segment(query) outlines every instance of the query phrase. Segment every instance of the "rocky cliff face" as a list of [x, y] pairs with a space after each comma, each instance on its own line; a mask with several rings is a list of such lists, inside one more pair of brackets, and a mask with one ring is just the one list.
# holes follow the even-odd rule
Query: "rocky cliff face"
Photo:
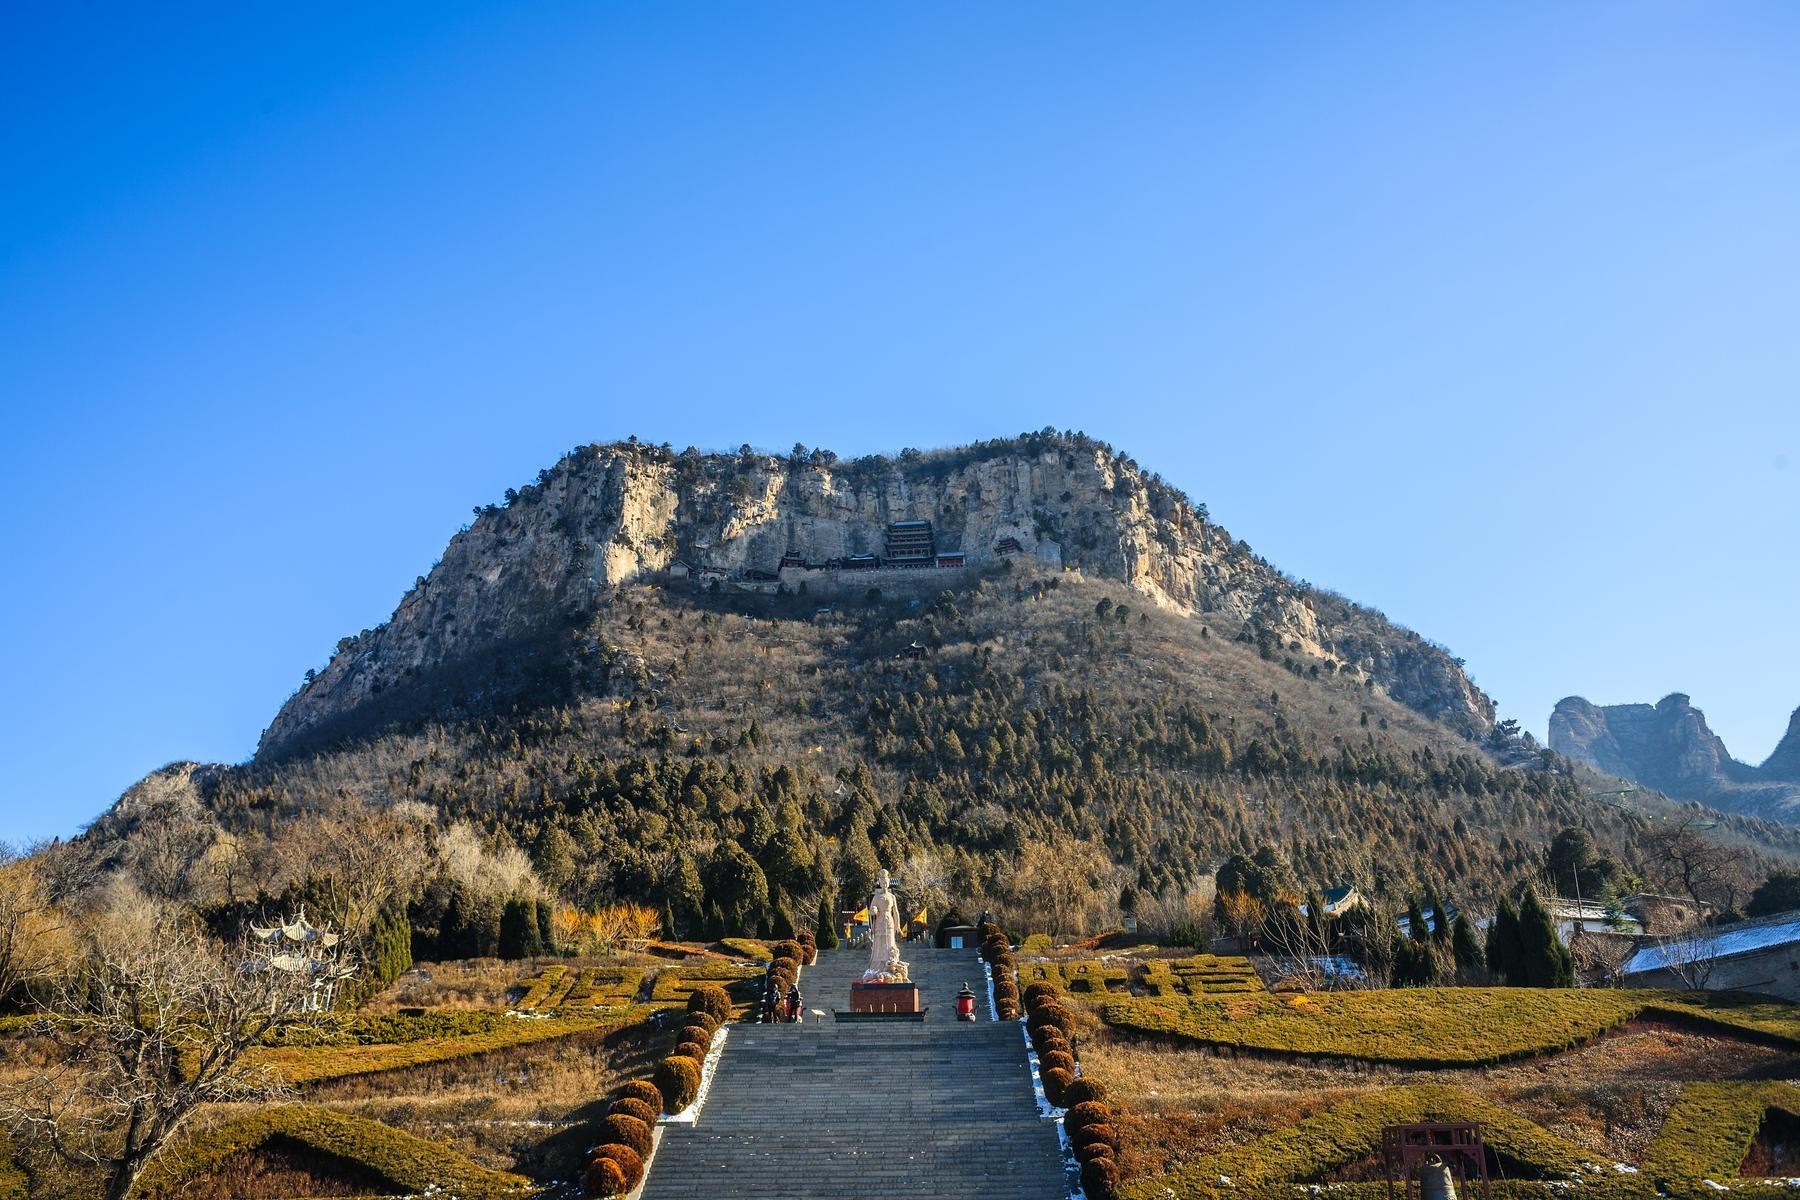
[[[500, 651], [583, 621], [620, 589], [659, 578], [672, 586], [754, 590], [807, 584], [810, 591], [942, 588], [989, 570], [1073, 570], [1125, 582], [1158, 606], [1278, 642], [1282, 650], [1342, 664], [1401, 702], [1472, 737], [1492, 728], [1494, 707], [1446, 652], [1370, 611], [1301, 587], [1252, 554], [1174, 490], [1098, 442], [1045, 434], [939, 454], [833, 461], [753, 455], [679, 455], [637, 444], [583, 447], [499, 505], [481, 511], [383, 626], [343, 640], [330, 664], [286, 703], [264, 734], [258, 755], [272, 754], [305, 733], [456, 663]], [[936, 553], [963, 555], [964, 568], [863, 572], [841, 568], [853, 556], [884, 556], [891, 522], [928, 520]]]
[[1800, 710], [1796, 711], [1781, 745], [1760, 768], [1736, 761], [1687, 696], [1676, 692], [1653, 705], [1636, 704], [1599, 707], [1578, 696], [1559, 701], [1549, 721], [1550, 747], [1597, 768], [1663, 792], [1669, 796], [1763, 816], [1791, 819], [1800, 812]]

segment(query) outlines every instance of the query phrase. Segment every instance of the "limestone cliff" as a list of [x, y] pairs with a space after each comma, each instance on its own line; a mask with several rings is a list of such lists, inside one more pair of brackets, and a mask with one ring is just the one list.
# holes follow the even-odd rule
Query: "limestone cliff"
[[[342, 721], [371, 701], [463, 661], [522, 645], [582, 622], [622, 588], [657, 579], [671, 586], [752, 590], [807, 585], [809, 593], [937, 590], [995, 569], [1078, 572], [1125, 582], [1160, 607], [1207, 620], [1367, 679], [1402, 703], [1471, 737], [1492, 728], [1494, 707], [1446, 652], [1364, 608], [1296, 584], [1233, 539], [1174, 489], [1099, 442], [1045, 433], [953, 451], [837, 462], [831, 456], [681, 455], [633, 443], [582, 447], [496, 506], [481, 510], [381, 627], [342, 640], [331, 662], [286, 703], [264, 734], [258, 755], [275, 753], [308, 731]], [[891, 525], [905, 521], [929, 521], [930, 565], [914, 570], [879, 569], [892, 552]]]
[[1749, 814], [1791, 820], [1800, 809], [1800, 709], [1795, 713], [1784, 741], [1763, 765], [1756, 768], [1735, 760], [1687, 695], [1673, 693], [1653, 705], [1633, 704], [1599, 707], [1580, 697], [1568, 697], [1557, 704], [1549, 722], [1550, 747], [1578, 760], [1675, 797]]

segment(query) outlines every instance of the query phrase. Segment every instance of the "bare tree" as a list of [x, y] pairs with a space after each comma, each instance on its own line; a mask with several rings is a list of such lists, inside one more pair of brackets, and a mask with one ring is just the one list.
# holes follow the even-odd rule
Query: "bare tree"
[[1697, 924], [1661, 942], [1656, 947], [1661, 953], [1666, 969], [1686, 988], [1692, 990], [1705, 990], [1718, 964], [1711, 937]]
[[53, 977], [59, 963], [66, 955], [66, 935], [61, 917], [51, 903], [34, 860], [20, 855], [0, 842], [0, 1005], [15, 998], [21, 990], [46, 984]]
[[50, 1013], [31, 1026], [31, 1033], [52, 1045], [51, 1063], [0, 1094], [0, 1121], [22, 1146], [99, 1170], [106, 1200], [123, 1200], [152, 1158], [202, 1105], [275, 1096], [282, 1091], [281, 1080], [251, 1063], [246, 1053], [279, 1027], [323, 1018], [306, 1010], [313, 981], [302, 974], [257, 967], [251, 948], [221, 946], [185, 919], [160, 911], [140, 922], [109, 922], [80, 931], [80, 960], [59, 987]]
[[1700, 810], [1689, 809], [1652, 828], [1645, 838], [1649, 870], [1663, 881], [1662, 887], [1678, 888], [1698, 905], [1710, 905], [1721, 911], [1735, 908], [1739, 894], [1745, 889], [1747, 856], [1743, 850], [1722, 843], [1703, 832], [1713, 824]]

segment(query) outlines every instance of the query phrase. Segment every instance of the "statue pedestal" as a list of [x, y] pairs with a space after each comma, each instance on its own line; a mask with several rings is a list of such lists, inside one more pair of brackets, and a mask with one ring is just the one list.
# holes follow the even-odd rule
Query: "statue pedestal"
[[833, 1015], [839, 1020], [903, 1020], [922, 1021], [926, 1012], [920, 1001], [918, 985], [910, 982], [896, 983], [874, 983], [852, 982], [851, 987], [851, 1006], [849, 1011], [835, 1010]]

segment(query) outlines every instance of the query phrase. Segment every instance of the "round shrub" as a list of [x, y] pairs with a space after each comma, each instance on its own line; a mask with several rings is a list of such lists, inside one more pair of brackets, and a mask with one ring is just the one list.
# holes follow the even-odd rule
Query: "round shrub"
[[618, 1090], [618, 1099], [636, 1099], [650, 1107], [653, 1115], [662, 1111], [663, 1097], [656, 1085], [647, 1080], [632, 1080], [622, 1085]]
[[1020, 1013], [1017, 1003], [1009, 999], [999, 999], [996, 1004], [999, 1019], [1003, 1021], [1015, 1021], [1019, 1019]]
[[675, 1113], [687, 1108], [697, 1096], [700, 1079], [700, 1066], [694, 1059], [678, 1055], [672, 1055], [659, 1061], [653, 1077], [655, 1085], [663, 1097], [664, 1112]]
[[1076, 1156], [1079, 1162], [1083, 1164], [1096, 1158], [1104, 1158], [1116, 1161], [1116, 1152], [1112, 1146], [1104, 1142], [1095, 1141], [1076, 1146]]
[[708, 984], [695, 989], [689, 996], [687, 1002], [687, 1011], [695, 1013], [704, 1012], [717, 1022], [722, 1023], [729, 1020], [733, 1011], [733, 1004], [726, 990], [718, 985]]
[[676, 1036], [677, 1041], [695, 1041], [704, 1045], [710, 1044], [718, 1027], [708, 1019], [698, 1021], [690, 1020], [679, 1029]]
[[1026, 986], [1022, 994], [1027, 1005], [1033, 1006], [1045, 1000], [1058, 1000], [1061, 996], [1061, 991], [1055, 984], [1047, 981], [1036, 981]]
[[1113, 1159], [1101, 1157], [1091, 1159], [1081, 1167], [1081, 1179], [1085, 1194], [1092, 1200], [1111, 1200], [1115, 1196], [1118, 1182], [1118, 1169]]
[[1040, 1071], [1040, 1077], [1046, 1096], [1052, 1104], [1061, 1106], [1066, 1089], [1073, 1079], [1072, 1072], [1058, 1068], [1052, 1068]]
[[1093, 1101], [1087, 1101], [1073, 1105], [1065, 1117], [1065, 1128], [1069, 1130], [1072, 1136], [1081, 1129], [1089, 1125], [1110, 1123], [1112, 1111], [1109, 1105]]
[[692, 1041], [682, 1041], [675, 1048], [673, 1052], [675, 1056], [685, 1057], [698, 1065], [704, 1062], [708, 1052], [707, 1047], [703, 1044]]
[[1040, 1055], [1041, 1066], [1045, 1069], [1059, 1069], [1068, 1072], [1073, 1080], [1075, 1068], [1074, 1058], [1069, 1053], [1059, 1050], [1052, 1050]]
[[803, 950], [800, 942], [795, 939], [785, 939], [775, 944], [772, 950], [773, 956], [778, 959], [784, 957], [799, 961], [803, 959]]
[[1038, 1025], [1030, 1029], [1033, 1044], [1040, 1054], [1056, 1051], [1073, 1054], [1073, 1050], [1068, 1038], [1059, 1028], [1049, 1025]]
[[600, 1119], [596, 1126], [596, 1141], [602, 1145], [617, 1144], [628, 1146], [642, 1156], [648, 1155], [652, 1145], [652, 1136], [649, 1124], [636, 1118], [620, 1114], [611, 1114]]
[[644, 1122], [648, 1127], [656, 1121], [660, 1107], [660, 1096], [657, 1106], [653, 1108], [650, 1104], [636, 1097], [625, 1097], [614, 1101], [609, 1107], [609, 1113], [629, 1116]]
[[635, 1188], [644, 1175], [644, 1157], [628, 1145], [616, 1143], [599, 1146], [594, 1155], [595, 1159], [609, 1159], [618, 1164], [626, 1182], [627, 1190]]
[[1071, 1105], [1089, 1101], [1107, 1103], [1110, 1097], [1109, 1089], [1101, 1082], [1083, 1075], [1074, 1082], [1069, 1091]]
[[1076, 1028], [1076, 1018], [1073, 1012], [1061, 1004], [1053, 1002], [1044, 1002], [1031, 1009], [1032, 1020], [1039, 1024], [1047, 1024], [1053, 1026], [1066, 1035]]
[[1077, 1147], [1098, 1144], [1106, 1146], [1110, 1150], [1116, 1150], [1118, 1143], [1118, 1134], [1115, 1127], [1106, 1122], [1084, 1125], [1074, 1132], [1073, 1137]]
[[612, 1159], [595, 1157], [589, 1165], [584, 1182], [586, 1191], [590, 1196], [607, 1197], [624, 1195], [630, 1191], [630, 1187], [619, 1164]]

